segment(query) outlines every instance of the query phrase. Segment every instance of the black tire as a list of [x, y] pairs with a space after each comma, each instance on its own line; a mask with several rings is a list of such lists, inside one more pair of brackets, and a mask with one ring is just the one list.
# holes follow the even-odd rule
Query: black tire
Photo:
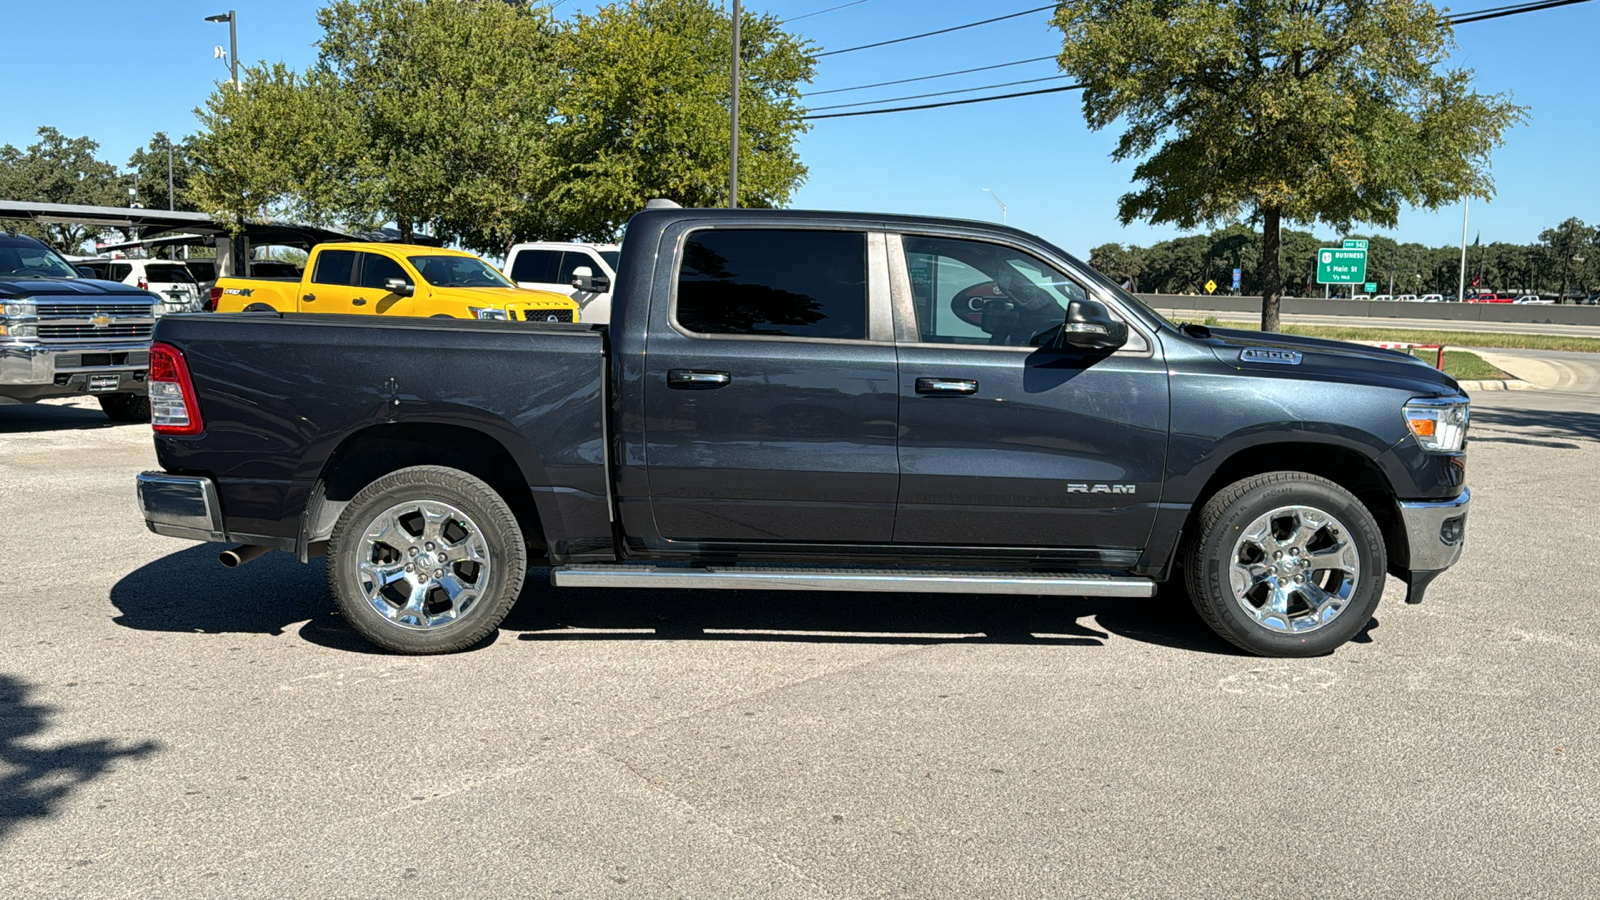
[[276, 308], [266, 303], [257, 302], [246, 305], [243, 309], [242, 312], [269, 312], [276, 313], [279, 311]]
[[[415, 466], [384, 475], [358, 492], [339, 518], [329, 541], [327, 573], [339, 609], [351, 626], [377, 646], [403, 654], [451, 653], [476, 645], [495, 630], [509, 612], [522, 587], [527, 567], [526, 546], [513, 511], [493, 488], [467, 472], [440, 466]], [[368, 527], [393, 509], [424, 503], [453, 509], [462, 517], [447, 519], [439, 529], [439, 552], [450, 551], [451, 560], [444, 563], [429, 562], [418, 571], [397, 569], [392, 560], [428, 560], [436, 545], [424, 542], [427, 532], [405, 525], [405, 512], [394, 518], [396, 539], [367, 539]], [[427, 622], [396, 620], [405, 612], [396, 593], [415, 598], [415, 590], [425, 590]], [[481, 536], [486, 568], [477, 570], [480, 580], [472, 580], [471, 559], [455, 551]], [[398, 578], [387, 588], [361, 570], [363, 561], [387, 567]], [[444, 577], [434, 579], [430, 588], [415, 588], [417, 578], [426, 583], [435, 564]], [[453, 608], [454, 598], [470, 592], [474, 595], [465, 611]], [[447, 598], [445, 582], [452, 578], [462, 592]], [[455, 543], [447, 530], [453, 522], [458, 533], [470, 536]], [[406, 555], [425, 546], [421, 556]]]
[[147, 394], [115, 393], [98, 395], [97, 399], [102, 410], [112, 421], [122, 423], [148, 423], [151, 417], [151, 409]]
[[[1190, 599], [1202, 619], [1222, 638], [1248, 652], [1269, 657], [1302, 657], [1328, 654], [1365, 629], [1381, 597], [1388, 567], [1382, 533], [1369, 510], [1351, 493], [1327, 479], [1300, 472], [1271, 472], [1240, 481], [1223, 488], [1206, 503], [1199, 514], [1197, 531], [1186, 544], [1182, 560], [1183, 575]], [[1310, 517], [1271, 519], [1268, 526], [1274, 542], [1284, 527], [1305, 521], [1315, 524], [1317, 514], [1331, 516], [1334, 522], [1318, 532], [1305, 552], [1326, 551], [1345, 541], [1340, 559], [1347, 560], [1352, 549], [1359, 566], [1353, 575], [1283, 568], [1282, 582], [1291, 599], [1290, 616], [1307, 630], [1299, 631], [1262, 623], [1258, 615], [1281, 627], [1286, 622], [1255, 601], [1273, 588], [1259, 585], [1255, 597], [1238, 595], [1231, 580], [1235, 559], [1248, 563], [1271, 564], [1275, 574], [1283, 567], [1277, 559], [1254, 559], [1260, 545], [1248, 539], [1244, 531], [1274, 512], [1292, 507], [1312, 510]], [[1305, 572], [1306, 588], [1344, 587], [1348, 580], [1349, 594], [1331, 618], [1317, 625], [1317, 613], [1286, 574]], [[1296, 550], [1284, 563], [1296, 559], [1301, 551]], [[1246, 610], [1247, 604], [1258, 610], [1257, 616]]]

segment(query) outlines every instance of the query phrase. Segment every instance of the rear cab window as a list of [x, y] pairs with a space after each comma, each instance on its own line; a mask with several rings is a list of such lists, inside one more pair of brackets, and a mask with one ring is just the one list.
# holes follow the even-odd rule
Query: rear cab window
[[674, 325], [689, 334], [840, 340], [867, 340], [868, 330], [867, 238], [865, 232], [817, 230], [713, 228], [693, 232], [685, 239], [673, 312]]
[[326, 250], [318, 254], [311, 281], [318, 284], [354, 286], [356, 282], [354, 275], [355, 264], [359, 255], [357, 251], [349, 250]]

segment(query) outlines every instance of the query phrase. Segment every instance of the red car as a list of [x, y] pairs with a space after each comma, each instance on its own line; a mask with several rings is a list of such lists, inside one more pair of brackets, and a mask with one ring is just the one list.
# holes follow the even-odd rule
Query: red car
[[1486, 303], [1514, 303], [1514, 298], [1508, 295], [1499, 294], [1492, 292], [1482, 292], [1475, 294], [1469, 294], [1465, 299], [1466, 302]]

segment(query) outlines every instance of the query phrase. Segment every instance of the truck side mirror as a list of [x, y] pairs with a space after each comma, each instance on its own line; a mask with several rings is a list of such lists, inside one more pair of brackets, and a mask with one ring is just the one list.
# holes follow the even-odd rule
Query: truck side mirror
[[595, 275], [589, 266], [581, 266], [573, 269], [572, 287], [582, 292], [603, 292], [609, 290], [609, 279], [602, 275]]
[[414, 293], [414, 285], [402, 278], [387, 278], [384, 283], [385, 289], [391, 293], [403, 296], [412, 296]]
[[1047, 332], [1040, 336], [1039, 344], [1043, 346], [1066, 347], [1089, 350], [1115, 350], [1127, 343], [1129, 334], [1127, 325], [1114, 319], [1105, 306], [1097, 301], [1083, 299], [1073, 301], [1069, 304], [1065, 321], [1053, 335]]

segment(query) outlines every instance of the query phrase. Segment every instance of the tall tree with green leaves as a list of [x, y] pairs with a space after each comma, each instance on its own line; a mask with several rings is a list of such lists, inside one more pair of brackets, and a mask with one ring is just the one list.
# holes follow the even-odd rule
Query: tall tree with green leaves
[[[555, 111], [549, 188], [545, 198], [553, 228], [575, 236], [597, 239], [614, 238], [629, 216], [651, 198], [668, 198], [687, 206], [726, 206], [730, 157], [731, 16], [713, 0], [634, 0], [601, 6], [593, 15], [577, 15], [563, 26], [561, 46], [562, 84]], [[772, 207], [784, 205], [807, 177], [795, 145], [805, 126], [799, 90], [813, 76], [814, 62], [809, 42], [784, 30], [776, 17], [745, 10], [741, 20], [739, 206]]]
[[[135, 150], [128, 162], [128, 168], [137, 174], [137, 197], [142, 206], [149, 209], [173, 209], [179, 211], [196, 211], [188, 195], [189, 183], [195, 164], [195, 138], [191, 136], [173, 142], [165, 132], [157, 132], [145, 147]], [[171, 164], [171, 194], [169, 197], [169, 157]]]
[[1466, 196], [1492, 197], [1489, 155], [1525, 113], [1505, 96], [1474, 92], [1471, 70], [1447, 67], [1453, 33], [1438, 9], [1424, 0], [1241, 0], [1064, 0], [1052, 20], [1065, 37], [1058, 64], [1083, 84], [1082, 109], [1090, 129], [1123, 127], [1113, 159], [1140, 160], [1133, 174], [1138, 188], [1120, 198], [1119, 215], [1124, 224], [1140, 219], [1187, 228], [1230, 220], [1258, 221], [1262, 230], [1262, 328], [1277, 330], [1282, 283], [1278, 262], [1281, 223], [1324, 223], [1343, 230], [1358, 222], [1395, 227], [1402, 203], [1431, 210]]
[[[96, 157], [99, 145], [88, 137], [69, 137], [52, 127], [38, 128], [38, 141], [22, 150], [8, 144], [0, 148], [0, 195], [11, 200], [103, 206], [128, 206], [127, 188], [132, 181], [119, 173], [115, 166]], [[98, 236], [103, 229], [98, 226], [69, 223], [28, 224], [18, 227], [68, 253], [76, 253], [84, 243]]]

